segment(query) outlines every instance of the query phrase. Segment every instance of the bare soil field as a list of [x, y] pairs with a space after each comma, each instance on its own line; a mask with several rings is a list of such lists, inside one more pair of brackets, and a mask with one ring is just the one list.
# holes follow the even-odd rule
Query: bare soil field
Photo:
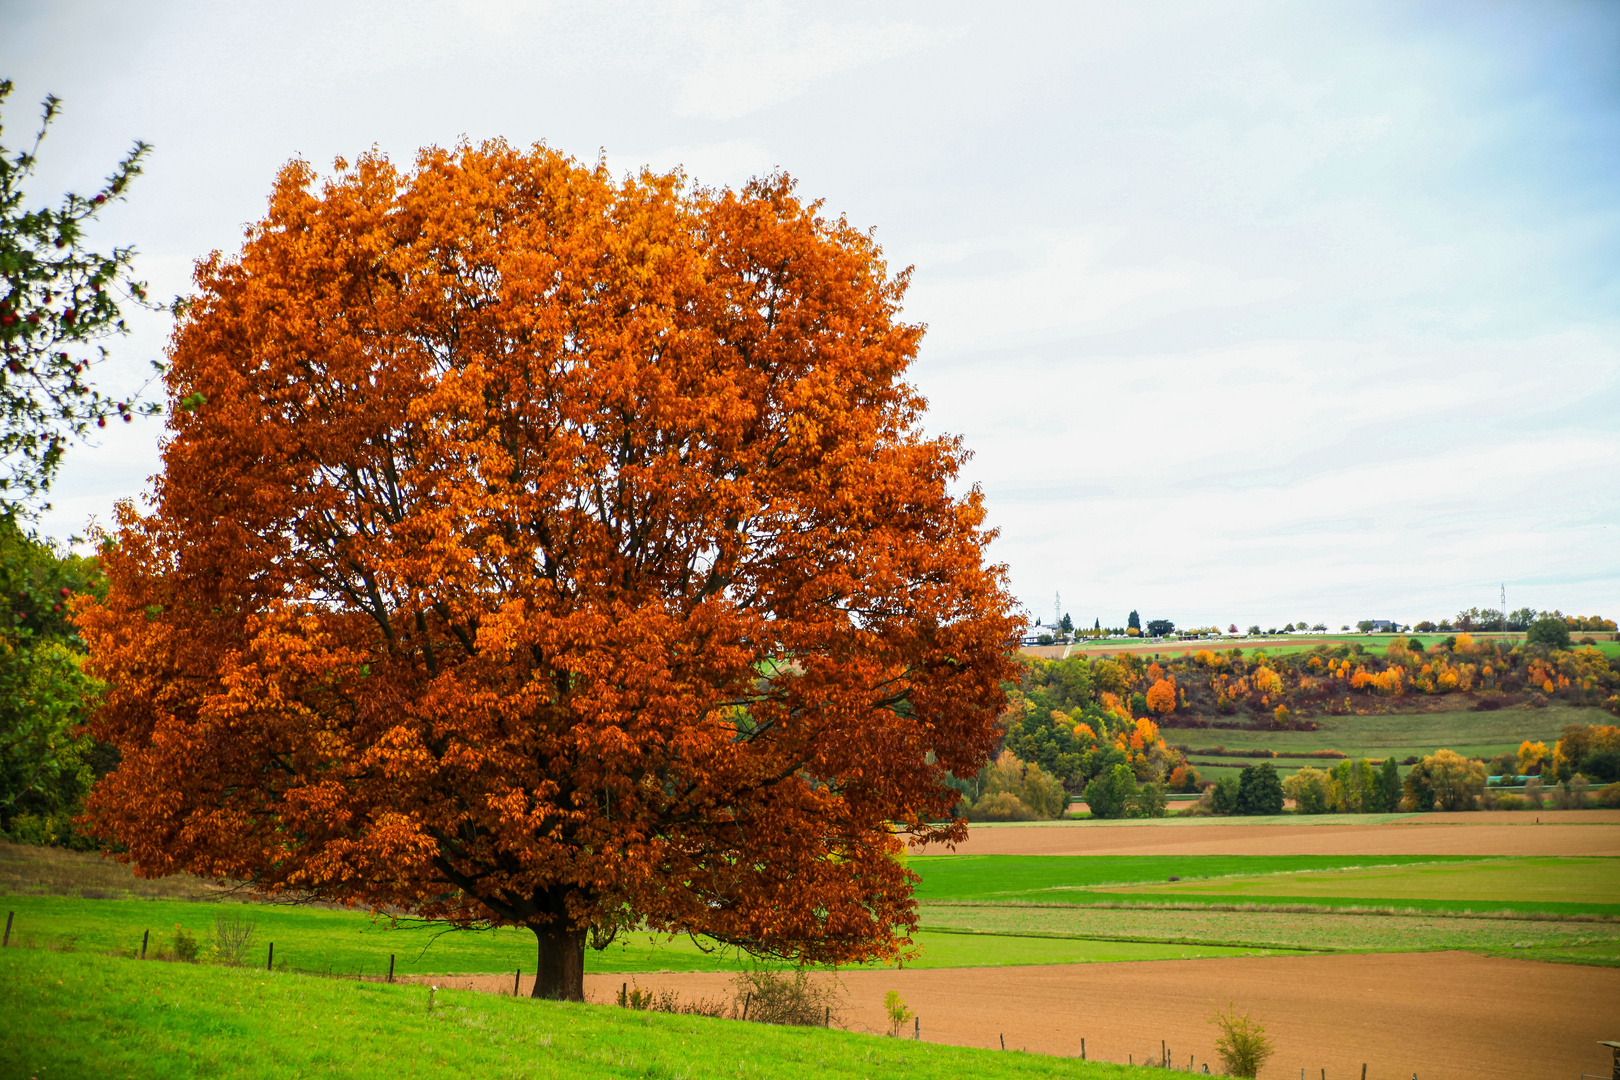
[[[1415, 954], [1249, 958], [1000, 968], [858, 971], [840, 976], [848, 997], [844, 1023], [853, 1030], [884, 1031], [883, 994], [897, 990], [920, 1019], [923, 1040], [961, 1045], [1019, 1050], [1056, 1055], [1077, 1056], [1084, 1037], [1088, 1058], [1122, 1062], [1158, 1060], [1163, 1039], [1176, 1066], [1218, 1067], [1209, 1015], [1231, 1002], [1264, 1024], [1278, 1051], [1261, 1073], [1266, 1080], [1290, 1080], [1302, 1068], [1312, 1077], [1354, 1080], [1365, 1061], [1369, 1080], [1494, 1080], [1605, 1074], [1611, 1055], [1597, 1041], [1620, 1036], [1620, 969], [1576, 967], [1439, 952]], [[731, 999], [730, 976], [706, 974], [644, 974], [634, 979], [642, 989], [674, 989], [684, 998]], [[437, 984], [511, 994], [511, 977], [436, 978]], [[588, 999], [610, 1003], [626, 976], [586, 976]]]
[[[968, 840], [954, 849], [956, 854], [1081, 855], [1505, 855], [1581, 855], [1620, 856], [1620, 811], [1590, 811], [1438, 813], [1412, 816], [1376, 823], [1288, 824], [1237, 824], [1231, 819], [1132, 824], [1082, 823], [971, 829]], [[930, 845], [927, 854], [948, 854], [946, 849]]]

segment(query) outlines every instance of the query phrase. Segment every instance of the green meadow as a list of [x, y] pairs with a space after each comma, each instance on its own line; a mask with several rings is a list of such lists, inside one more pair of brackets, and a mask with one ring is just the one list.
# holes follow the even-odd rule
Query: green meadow
[[[148, 956], [170, 950], [178, 928], [196, 939], [203, 959], [212, 959], [216, 917], [251, 919], [254, 927], [246, 961], [257, 968], [266, 965], [273, 942], [276, 969], [322, 974], [380, 976], [388, 973], [391, 955], [396, 976], [533, 971], [535, 942], [530, 931], [510, 928], [466, 932], [374, 918], [362, 912], [254, 904], [18, 897], [0, 900], [0, 907], [15, 914], [13, 944], [138, 957], [144, 933], [150, 932]], [[942, 968], [1154, 960], [1255, 954], [1269, 947], [1214, 942], [1193, 947], [1183, 943], [1075, 940], [1051, 944], [1023, 936], [971, 936], [923, 931], [915, 937], [918, 954], [907, 967]], [[707, 951], [689, 938], [638, 933], [625, 935], [602, 951], [586, 950], [587, 973], [740, 971], [754, 965], [747, 957], [708, 942]]]
[[1106, 1080], [1148, 1077], [1145, 1069], [1037, 1055], [998, 1052], [805, 1027], [790, 1027], [440, 990], [432, 998], [422, 985], [391, 985], [199, 965], [148, 963], [91, 955], [14, 948], [0, 953], [0, 1000], [6, 1003], [6, 1038], [0, 1041], [0, 1077], [113, 1077], [138, 1080], [200, 1075], [223, 1080], [270, 1080], [319, 1074], [363, 1080], [456, 1076], [488, 1078], [717, 1077], [839, 1077], [919, 1080], [1076, 1078]]

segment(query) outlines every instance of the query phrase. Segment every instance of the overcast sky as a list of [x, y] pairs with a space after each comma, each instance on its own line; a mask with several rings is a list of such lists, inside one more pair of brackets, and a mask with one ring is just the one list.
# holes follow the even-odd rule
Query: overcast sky
[[[262, 215], [275, 169], [297, 155], [324, 169], [375, 144], [404, 165], [420, 146], [500, 136], [630, 168], [681, 164], [700, 182], [735, 185], [775, 167], [879, 238], [892, 267], [916, 266], [906, 315], [930, 327], [912, 379], [930, 401], [929, 427], [964, 435], [1000, 538], [993, 549], [1030, 612], [1051, 620], [1055, 591], [1078, 622], [1122, 625], [1129, 610], [1187, 625], [1438, 618], [1507, 595], [1509, 606], [1620, 613], [1620, 3], [858, 3], [227, 3], [0, 2], [0, 74], [19, 84], [5, 115], [7, 146], [20, 145], [46, 92], [66, 99], [34, 197], [90, 188], [137, 136], [157, 145], [149, 167], [94, 239], [138, 246], [141, 270], [161, 296], [186, 291], [193, 258], [239, 247], [244, 224]], [[63, 537], [144, 490], [156, 467], [161, 420], [140, 420], [71, 455], [44, 526]], [[163, 347], [168, 327], [151, 318], [121, 344], [104, 382], [126, 390]]]

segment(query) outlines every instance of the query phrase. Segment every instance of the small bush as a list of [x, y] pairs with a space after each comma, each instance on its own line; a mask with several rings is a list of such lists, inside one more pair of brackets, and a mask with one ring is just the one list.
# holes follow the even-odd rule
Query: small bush
[[1620, 782], [1616, 782], [1607, 785], [1600, 789], [1592, 799], [1597, 805], [1605, 808], [1620, 809]]
[[967, 816], [970, 821], [1000, 822], [1037, 820], [1037, 815], [1015, 795], [1010, 792], [1003, 791], [986, 794], [968, 810]]
[[1529, 805], [1528, 800], [1516, 794], [1503, 794], [1495, 798], [1495, 808], [1501, 810], [1522, 810]]
[[1568, 781], [1553, 788], [1553, 802], [1556, 809], [1581, 809], [1586, 807], [1589, 787], [1589, 783], [1584, 775], [1577, 773]]
[[1217, 1026], [1221, 1033], [1216, 1042], [1216, 1049], [1228, 1075], [1246, 1078], [1256, 1078], [1259, 1070], [1274, 1053], [1274, 1045], [1265, 1037], [1265, 1029], [1247, 1014], [1240, 1016], [1235, 1012], [1235, 1005], [1229, 1005], [1228, 1010], [1214, 1013], [1209, 1022]]
[[213, 950], [215, 961], [228, 966], [238, 967], [244, 964], [257, 921], [250, 917], [244, 917], [239, 911], [228, 913], [221, 911], [215, 916]]
[[891, 990], [885, 994], [884, 1003], [889, 1023], [889, 1030], [888, 1034], [892, 1037], [897, 1037], [904, 1023], [915, 1015], [912, 1010], [908, 1008], [897, 991]]
[[1532, 807], [1539, 809], [1544, 805], [1544, 782], [1541, 776], [1533, 776], [1527, 779], [1524, 797]]
[[761, 969], [740, 973], [734, 981], [735, 1013], [740, 1017], [746, 1008], [746, 1019], [760, 1023], [808, 1026], [822, 1026], [838, 1020], [840, 1003], [837, 982], [817, 984], [802, 967], [789, 973]]
[[175, 923], [175, 932], [168, 946], [159, 950], [158, 959], [189, 963], [193, 963], [198, 960], [200, 949], [195, 936], [180, 925]]

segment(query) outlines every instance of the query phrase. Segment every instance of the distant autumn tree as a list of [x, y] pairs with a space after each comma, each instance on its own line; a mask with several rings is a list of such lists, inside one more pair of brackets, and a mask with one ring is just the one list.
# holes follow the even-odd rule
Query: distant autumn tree
[[870, 236], [799, 201], [783, 175], [730, 192], [691, 188], [679, 174], [614, 178], [541, 146], [525, 152], [497, 143], [423, 152], [408, 173], [371, 154], [322, 185], [304, 162], [288, 164], [239, 257], [203, 260], [194, 304], [175, 333], [167, 394], [202, 407], [175, 412], [150, 515], [123, 504], [103, 555], [111, 592], [78, 611], [95, 673], [110, 686], [93, 730], [123, 756], [90, 799], [94, 825], [142, 875], [188, 872], [247, 881], [270, 892], [401, 909], [462, 925], [526, 925], [539, 942], [535, 996], [582, 999], [583, 949], [630, 927], [703, 934], [760, 954], [816, 963], [894, 957], [916, 920], [895, 823], [924, 843], [962, 839], [946, 774], [975, 775], [995, 745], [1018, 619], [1000, 566], [987, 566], [980, 492], [948, 493], [966, 454], [958, 441], [921, 434], [923, 402], [903, 379], [922, 332], [898, 319], [907, 274], [890, 277]]
[[1176, 687], [1173, 679], [1165, 679], [1161, 678], [1153, 684], [1145, 694], [1146, 703], [1149, 709], [1160, 715], [1167, 715], [1175, 710], [1177, 703]]

